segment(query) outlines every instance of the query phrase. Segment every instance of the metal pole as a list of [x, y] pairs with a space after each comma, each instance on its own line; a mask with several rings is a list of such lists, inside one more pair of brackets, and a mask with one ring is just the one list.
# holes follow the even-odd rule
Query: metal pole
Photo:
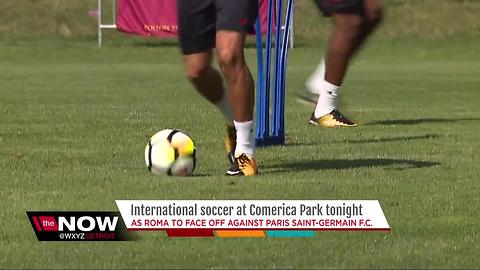
[[116, 21], [117, 7], [117, 0], [113, 0], [112, 8], [113, 10], [112, 9], [113, 13], [112, 24], [115, 25], [116, 25]]
[[98, 47], [101, 48], [103, 44], [102, 35], [102, 0], [98, 0], [97, 16], [98, 26]]

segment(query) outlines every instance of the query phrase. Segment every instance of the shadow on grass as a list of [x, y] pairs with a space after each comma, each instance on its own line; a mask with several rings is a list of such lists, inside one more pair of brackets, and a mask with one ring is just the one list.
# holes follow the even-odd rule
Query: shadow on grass
[[[386, 142], [405, 141], [417, 140], [428, 139], [434, 139], [442, 137], [441, 135], [437, 134], [424, 134], [426, 135], [408, 136], [391, 137], [381, 138], [364, 139], [352, 140], [340, 140], [328, 142], [329, 143], [348, 144], [352, 144], [373, 143], [382, 143]], [[291, 141], [287, 143], [284, 147], [288, 147], [311, 146], [315, 146], [324, 143], [328, 143], [324, 141], [314, 142], [295, 142]]]
[[448, 123], [464, 121], [480, 121], [480, 118], [460, 118], [456, 119], [438, 118], [424, 118], [422, 119], [401, 119], [383, 120], [373, 121], [366, 124], [369, 125], [415, 125], [425, 123]]
[[345, 169], [364, 168], [383, 167], [396, 166], [391, 169], [403, 170], [408, 169], [425, 168], [440, 165], [440, 163], [435, 162], [412, 160], [393, 159], [373, 158], [367, 158], [365, 159], [345, 159], [306, 161], [297, 161], [271, 165], [263, 166], [262, 174], [291, 172], [295, 172], [313, 170], [338, 170]]
[[404, 141], [416, 140], [429, 139], [435, 139], [443, 136], [436, 134], [425, 134], [427, 135], [409, 136], [389, 137], [385, 138], [365, 139], [354, 140], [334, 141], [331, 143], [348, 143], [353, 144], [372, 143], [381, 143], [385, 142]]
[[281, 147], [291, 147], [308, 146], [316, 146], [326, 142], [324, 142], [319, 140], [318, 142], [294, 142], [290, 141], [290, 142], [287, 141], [285, 145], [278, 145]]

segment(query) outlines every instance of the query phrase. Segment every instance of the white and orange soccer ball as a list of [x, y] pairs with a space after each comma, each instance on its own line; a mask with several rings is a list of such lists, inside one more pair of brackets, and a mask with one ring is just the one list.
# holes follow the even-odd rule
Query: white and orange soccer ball
[[167, 129], [160, 131], [151, 137], [145, 149], [145, 160], [148, 170], [156, 175], [163, 175], [186, 176], [191, 175], [195, 169], [196, 161], [196, 148], [192, 139], [183, 132], [176, 129]]

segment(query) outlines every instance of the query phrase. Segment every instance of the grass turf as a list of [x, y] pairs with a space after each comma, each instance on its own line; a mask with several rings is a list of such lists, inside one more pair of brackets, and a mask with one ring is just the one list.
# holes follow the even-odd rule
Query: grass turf
[[[296, 48], [289, 57], [286, 112], [287, 146], [258, 149], [260, 176], [253, 178], [232, 180], [223, 176], [227, 167], [222, 148], [223, 117], [195, 93], [184, 77], [178, 48], [166, 46], [114, 46], [99, 50], [92, 41], [67, 42], [54, 40], [6, 42], [0, 43], [0, 182], [0, 204], [2, 208], [0, 224], [0, 267], [104, 268], [196, 267], [227, 268], [402, 267], [480, 267], [478, 230], [480, 142], [480, 92], [480, 56], [473, 40], [440, 42], [374, 41], [352, 66], [343, 91], [343, 111], [363, 125], [352, 129], [319, 129], [306, 124], [312, 109], [296, 101], [296, 96], [303, 91], [304, 80], [320, 59], [321, 48]], [[121, 243], [60, 243], [38, 242], [26, 217], [25, 210], [116, 210], [114, 199], [379, 199], [392, 229], [391, 233], [367, 232], [320, 232], [311, 239], [169, 239], [162, 232], [140, 233], [141, 241]], [[155, 177], [147, 172], [143, 158], [143, 151], [149, 135], [168, 127], [183, 129], [194, 138], [198, 149], [198, 165], [193, 178]], [[248, 62], [255, 67], [255, 50], [248, 49]]]

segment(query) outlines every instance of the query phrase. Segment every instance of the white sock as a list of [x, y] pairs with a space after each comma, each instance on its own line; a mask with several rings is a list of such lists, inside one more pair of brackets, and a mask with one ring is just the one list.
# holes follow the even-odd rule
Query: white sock
[[237, 142], [235, 150], [235, 156], [237, 157], [244, 153], [250, 157], [254, 156], [255, 147], [255, 143], [253, 129], [254, 125], [253, 120], [245, 122], [241, 122], [233, 121], [236, 129], [237, 138]]
[[227, 93], [225, 90], [222, 99], [217, 103], [215, 105], [220, 111], [223, 115], [228, 125], [233, 126], [234, 119], [233, 118], [233, 113], [232, 113], [228, 99]]
[[337, 101], [339, 94], [340, 90], [340, 86], [334, 85], [325, 80], [321, 83], [320, 91], [320, 95], [316, 106], [315, 113], [315, 117], [318, 118], [325, 115], [329, 113], [333, 110], [337, 108]]
[[321, 85], [324, 80], [325, 76], [325, 59], [324, 61], [323, 57], [321, 61], [313, 73], [307, 81], [306, 84], [306, 88], [310, 93], [315, 94], [319, 94], [320, 89]]

